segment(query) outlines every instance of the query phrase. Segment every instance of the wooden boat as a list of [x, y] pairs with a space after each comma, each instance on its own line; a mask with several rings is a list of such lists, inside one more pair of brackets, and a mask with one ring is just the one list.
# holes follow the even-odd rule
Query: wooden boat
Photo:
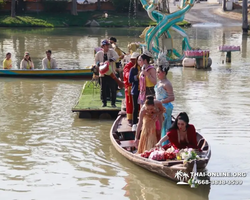
[[[129, 160], [138, 165], [152, 172], [154, 172], [162, 176], [170, 179], [177, 182], [179, 181], [175, 175], [177, 171], [181, 171], [187, 173], [190, 177], [194, 165], [194, 161], [190, 161], [184, 164], [182, 160], [157, 161], [142, 157], [138, 154], [135, 153], [134, 140], [135, 133], [131, 131], [131, 127], [129, 126], [125, 115], [119, 115], [112, 127], [110, 133], [110, 138], [112, 143], [116, 150]], [[196, 163], [197, 167], [197, 171], [199, 172], [204, 170], [210, 158], [211, 154], [210, 146], [204, 138], [197, 132], [197, 141], [203, 138], [205, 140], [201, 146], [202, 152], [197, 153], [201, 159], [197, 160]]]
[[19, 69], [15, 70], [11, 70], [1, 69], [0, 72], [0, 77], [13, 77], [22, 78], [20, 77], [29, 78], [91, 78], [93, 74], [92, 70], [89, 68], [85, 68], [87, 69], [60, 69], [44, 70], [40, 69], [28, 70], [21, 70]]

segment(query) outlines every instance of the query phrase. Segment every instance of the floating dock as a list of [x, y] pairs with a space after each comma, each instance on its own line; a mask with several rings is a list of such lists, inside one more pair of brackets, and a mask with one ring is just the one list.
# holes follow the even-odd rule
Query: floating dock
[[72, 112], [78, 112], [79, 114], [79, 118], [116, 118], [121, 110], [123, 99], [125, 98], [124, 94], [124, 90], [120, 90], [120, 91], [123, 95], [124, 96], [118, 97], [117, 95], [116, 104], [116, 108], [111, 107], [111, 102], [107, 100], [107, 105], [106, 107], [102, 107], [102, 102], [100, 98], [100, 85], [95, 81], [87, 81], [84, 85], [79, 97], [79, 98], [76, 104], [72, 109]]

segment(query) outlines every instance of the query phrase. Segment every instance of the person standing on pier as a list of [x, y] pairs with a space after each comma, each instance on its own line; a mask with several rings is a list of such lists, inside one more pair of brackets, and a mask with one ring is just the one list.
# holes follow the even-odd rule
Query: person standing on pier
[[132, 121], [133, 105], [133, 101], [131, 93], [131, 88], [132, 84], [130, 83], [129, 78], [130, 71], [137, 63], [136, 64], [137, 59], [140, 55], [139, 53], [135, 52], [131, 55], [130, 62], [125, 65], [123, 72], [123, 78], [125, 86], [125, 94], [126, 108], [127, 118], [128, 120], [130, 125], [132, 126]]
[[[106, 107], [107, 105], [107, 92], [111, 93], [111, 105], [114, 109], [116, 106], [115, 104], [116, 100], [116, 90], [117, 85], [115, 81], [111, 76], [99, 74], [100, 78], [101, 89], [101, 93], [102, 107]], [[115, 62], [119, 57], [117, 53], [116, 53], [114, 49], [110, 49], [109, 46], [110, 45], [109, 41], [105, 39], [106, 40], [102, 40], [101, 44], [102, 50], [98, 51], [95, 56], [95, 62], [97, 66], [99, 66], [106, 61], [109, 61], [110, 66], [111, 64], [112, 71], [115, 75], [116, 71]]]
[[[109, 41], [110, 41], [111, 48], [113, 48], [115, 50], [119, 57], [116, 61], [115, 64], [116, 66], [117, 78], [121, 78], [122, 82], [123, 81], [123, 77], [122, 68], [123, 67], [121, 63], [121, 61], [124, 57], [124, 53], [118, 46], [116, 42], [117, 42], [117, 39], [114, 37], [110, 37]], [[118, 86], [117, 88], [117, 96], [122, 96], [122, 93], [120, 92]]]

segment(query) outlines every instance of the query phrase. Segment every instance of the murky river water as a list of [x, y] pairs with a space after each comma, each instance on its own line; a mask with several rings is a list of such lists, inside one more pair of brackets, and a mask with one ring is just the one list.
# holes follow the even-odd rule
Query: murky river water
[[[39, 200], [98, 199], [129, 199], [133, 200], [174, 199], [189, 200], [202, 199], [249, 199], [250, 178], [250, 156], [249, 152], [250, 128], [250, 39], [242, 38], [240, 28], [220, 28], [196, 27], [187, 30], [192, 46], [210, 50], [213, 63], [211, 72], [177, 67], [171, 68], [168, 76], [173, 85], [176, 98], [174, 102], [174, 116], [181, 111], [186, 111], [190, 117], [190, 122], [194, 124], [199, 132], [207, 138], [212, 148], [212, 156], [207, 167], [208, 172], [241, 172], [248, 173], [248, 177], [240, 178], [224, 178], [228, 180], [243, 180], [243, 185], [215, 185], [194, 189], [184, 186], [179, 186], [174, 183], [138, 167], [124, 158], [112, 147], [109, 137], [109, 132], [113, 121], [79, 119], [71, 110], [77, 99], [85, 80], [56, 80], [0, 78], [0, 131], [0, 200], [29, 199]], [[102, 38], [112, 36], [117, 36], [120, 45], [125, 51], [128, 42], [136, 41], [142, 30], [132, 29], [31, 29], [6, 29], [0, 28], [0, 56], [3, 60], [5, 52], [11, 51], [14, 66], [18, 67], [24, 51], [29, 51], [35, 63], [35, 67], [39, 69], [46, 49], [51, 48], [61, 68], [82, 67], [93, 64], [93, 48], [97, 46]], [[221, 64], [225, 57], [222, 53], [218, 52], [218, 46], [224, 44], [241, 45], [242, 51], [232, 53], [232, 64]], [[216, 180], [221, 178], [212, 178]]]

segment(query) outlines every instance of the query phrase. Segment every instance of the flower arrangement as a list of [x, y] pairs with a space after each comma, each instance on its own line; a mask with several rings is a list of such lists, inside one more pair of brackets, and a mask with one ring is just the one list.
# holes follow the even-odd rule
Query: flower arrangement
[[183, 162], [185, 165], [188, 161], [200, 159], [200, 158], [196, 153], [194, 149], [190, 148], [185, 148], [187, 149], [182, 149], [178, 152], [176, 156], [177, 158], [177, 160], [184, 160]]
[[174, 149], [173, 145], [172, 147], [171, 145], [166, 151], [162, 148], [161, 147], [159, 148], [157, 147], [152, 149], [141, 154], [140, 155], [141, 157], [148, 158], [154, 160], [162, 161], [169, 160], [184, 160], [184, 164], [185, 163], [192, 160], [199, 159], [201, 158], [196, 154], [195, 149], [189, 148], [179, 150]]
[[145, 152], [141, 154], [141, 157], [148, 158], [154, 160], [161, 161], [172, 160], [176, 159], [176, 152], [174, 148], [172, 147], [166, 150], [162, 148], [156, 148], [158, 147], [154, 148], [149, 151], [145, 151]]

